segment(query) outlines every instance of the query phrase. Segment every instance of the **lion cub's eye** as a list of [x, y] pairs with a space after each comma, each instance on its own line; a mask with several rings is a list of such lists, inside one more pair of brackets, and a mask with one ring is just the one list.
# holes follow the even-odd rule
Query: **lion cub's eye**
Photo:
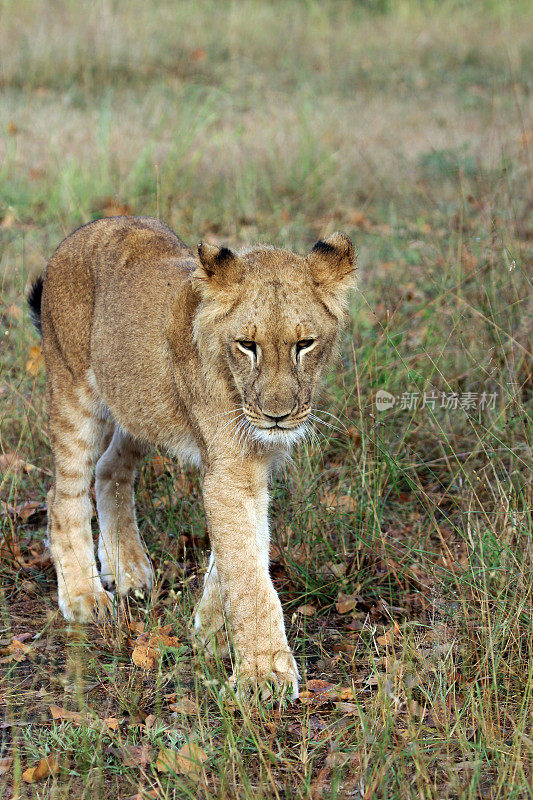
[[257, 347], [255, 342], [251, 340], [237, 340], [237, 344], [244, 350], [250, 352], [255, 356], [257, 355]]
[[301, 352], [307, 349], [313, 345], [315, 341], [314, 339], [305, 339], [297, 342], [296, 345], [296, 356], [300, 355]]

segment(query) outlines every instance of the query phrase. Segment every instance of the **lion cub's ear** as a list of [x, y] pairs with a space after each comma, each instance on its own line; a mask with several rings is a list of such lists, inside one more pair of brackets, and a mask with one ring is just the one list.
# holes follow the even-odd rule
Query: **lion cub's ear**
[[308, 260], [312, 276], [316, 284], [326, 289], [334, 290], [343, 288], [347, 289], [355, 283], [355, 252], [353, 243], [348, 236], [340, 232], [335, 232], [324, 240], [320, 240], [316, 243], [308, 256]]
[[229, 248], [215, 246], [204, 243], [198, 243], [198, 256], [200, 265], [193, 274], [193, 277], [201, 281], [215, 289], [221, 289], [228, 288], [232, 285], [241, 282], [243, 275], [242, 267], [237, 256]]

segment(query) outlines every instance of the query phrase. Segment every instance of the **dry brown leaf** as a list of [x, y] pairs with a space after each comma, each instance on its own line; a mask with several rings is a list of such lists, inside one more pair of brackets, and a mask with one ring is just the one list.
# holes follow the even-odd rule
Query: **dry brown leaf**
[[84, 718], [82, 716], [79, 712], [72, 711], [53, 705], [50, 706], [50, 711], [54, 720], [66, 721], [70, 721], [78, 724], [82, 724]]
[[59, 772], [60, 766], [58, 757], [52, 755], [40, 760], [37, 765], [35, 765], [26, 769], [22, 776], [24, 781], [31, 784], [44, 779]]
[[376, 638], [377, 643], [382, 646], [392, 645], [394, 641], [401, 633], [400, 627], [396, 621], [393, 621], [393, 626], [387, 631], [382, 635]]
[[337, 691], [337, 697], [339, 701], [350, 701], [356, 699], [356, 693], [354, 689], [350, 688], [343, 688], [338, 690]]
[[307, 604], [309, 605], [303, 605], [298, 607], [296, 612], [304, 616], [313, 616], [316, 612], [316, 607], [313, 605]]
[[146, 798], [156, 798], [160, 797], [159, 791], [158, 787], [150, 790], [144, 790], [140, 793], [133, 795], [125, 800], [146, 800]]
[[30, 347], [28, 359], [26, 365], [26, 371], [35, 376], [37, 375], [44, 364], [44, 357], [42, 351], [41, 345], [34, 345]]
[[23, 469], [30, 473], [36, 467], [22, 458], [15, 452], [11, 451], [0, 454], [0, 469], [4, 471], [11, 470], [14, 472], [18, 472]]
[[13, 761], [13, 757], [9, 756], [5, 756], [7, 757], [0, 758], [0, 776], [5, 775], [9, 770]]
[[355, 498], [348, 494], [338, 494], [332, 491], [328, 491], [323, 494], [322, 501], [327, 508], [332, 510], [353, 511], [356, 509], [356, 502]]
[[11, 643], [7, 646], [6, 651], [9, 654], [14, 655], [20, 657], [16, 660], [23, 660], [26, 656], [31, 650], [31, 646], [24, 643], [23, 639], [27, 638], [32, 634], [24, 635], [24, 634], [19, 637], [14, 637]]
[[122, 720], [115, 717], [109, 717], [103, 720], [99, 719], [87, 718], [77, 711], [72, 711], [53, 705], [49, 707], [54, 720], [59, 721], [69, 721], [76, 725], [80, 725], [85, 724], [89, 727], [98, 729], [101, 728], [106, 728], [116, 731]]
[[[138, 642], [135, 646], [132, 655], [132, 660], [135, 665], [142, 668], [142, 669], [149, 670], [153, 669], [159, 658], [159, 651], [154, 647], [149, 644], [149, 640], [141, 642]], [[147, 635], [142, 634], [143, 637]]]
[[123, 743], [120, 748], [114, 748], [114, 752], [118, 755], [126, 766], [131, 767], [143, 767], [148, 765], [153, 760], [155, 752], [153, 748], [148, 744], [138, 745], [130, 745], [126, 743]]
[[342, 713], [346, 715], [355, 714], [357, 710], [356, 704], [347, 702], [335, 702], [335, 708]]
[[186, 715], [194, 715], [198, 713], [198, 708], [196, 703], [189, 697], [184, 697], [178, 699], [174, 702], [169, 705], [169, 710]]
[[46, 506], [38, 501], [29, 500], [17, 505], [14, 509], [15, 516], [25, 522], [36, 513], [46, 511]]
[[326, 786], [326, 782], [329, 778], [331, 774], [331, 768], [328, 766], [323, 766], [318, 772], [311, 784], [309, 796], [310, 800], [319, 800], [323, 797]]
[[166, 647], [179, 647], [179, 641], [177, 637], [170, 635], [172, 625], [168, 625], [163, 627], [155, 629], [150, 632], [146, 632], [137, 637], [132, 654], [132, 660], [135, 665], [146, 670], [151, 670], [156, 666], [162, 653], [162, 649]]
[[170, 772], [188, 775], [194, 778], [198, 778], [200, 774], [202, 765], [207, 759], [206, 753], [199, 745], [194, 742], [184, 744], [179, 750], [167, 748], [161, 748], [158, 755], [156, 763], [156, 769], [160, 772]]
[[322, 704], [336, 697], [336, 689], [335, 685], [320, 679], [312, 679], [307, 682], [305, 689], [300, 692], [299, 697], [301, 703], [306, 704]]
[[356, 595], [348, 595], [340, 592], [337, 600], [336, 606], [336, 610], [341, 614], [345, 614], [352, 610], [356, 607], [358, 600]]

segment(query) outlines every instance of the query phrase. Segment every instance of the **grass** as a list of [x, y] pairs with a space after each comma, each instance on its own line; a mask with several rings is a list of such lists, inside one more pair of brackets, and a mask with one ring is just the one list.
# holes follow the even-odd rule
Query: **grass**
[[[310, 798], [525, 798], [532, 795], [533, 675], [531, 480], [531, 310], [532, 204], [531, 9], [524, 3], [325, 3], [101, 2], [86, 5], [22, 0], [0, 6], [0, 252], [1, 270], [0, 495], [2, 502], [0, 553], [0, 795], [4, 797]], [[155, 453], [143, 466], [136, 491], [141, 529], [159, 576], [151, 598], [130, 603], [107, 628], [69, 631], [57, 613], [54, 572], [45, 551], [45, 498], [52, 474], [46, 435], [43, 372], [23, 299], [30, 278], [38, 274], [63, 236], [91, 218], [125, 212], [159, 215], [191, 245], [200, 239], [238, 244], [262, 240], [305, 250], [321, 235], [344, 229], [358, 244], [360, 285], [338, 367], [330, 376], [322, 407], [340, 418], [340, 432], [323, 424], [320, 448], [296, 451], [294, 464], [273, 485], [273, 572], [303, 677], [303, 701], [283, 709], [260, 706], [244, 714], [218, 692], [228, 664], [209, 664], [191, 648], [189, 622], [199, 591], [207, 544], [197, 476]], [[179, 644], [160, 635], [153, 670], [136, 667], [131, 658], [138, 635], [169, 625]], [[176, 752], [187, 742], [204, 763], [163, 773], [155, 767], [160, 749]], [[54, 755], [53, 775], [30, 784], [21, 777], [27, 768]], [[378, 389], [398, 398], [388, 411], [376, 407]], [[51, 705], [73, 712], [75, 717], [52, 719]]]

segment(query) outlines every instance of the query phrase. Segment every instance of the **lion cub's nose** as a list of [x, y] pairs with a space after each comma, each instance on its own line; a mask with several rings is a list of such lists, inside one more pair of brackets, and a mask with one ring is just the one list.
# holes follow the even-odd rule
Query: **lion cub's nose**
[[290, 413], [285, 414], [280, 416], [274, 416], [263, 412], [264, 417], [268, 420], [277, 423], [286, 419], [290, 416]]
[[287, 419], [296, 410], [297, 404], [294, 404], [290, 411], [284, 413], [280, 413], [280, 409], [275, 411], [271, 409], [268, 412], [261, 407], [261, 411], [264, 417], [268, 420], [273, 422], [277, 424], [282, 421]]

